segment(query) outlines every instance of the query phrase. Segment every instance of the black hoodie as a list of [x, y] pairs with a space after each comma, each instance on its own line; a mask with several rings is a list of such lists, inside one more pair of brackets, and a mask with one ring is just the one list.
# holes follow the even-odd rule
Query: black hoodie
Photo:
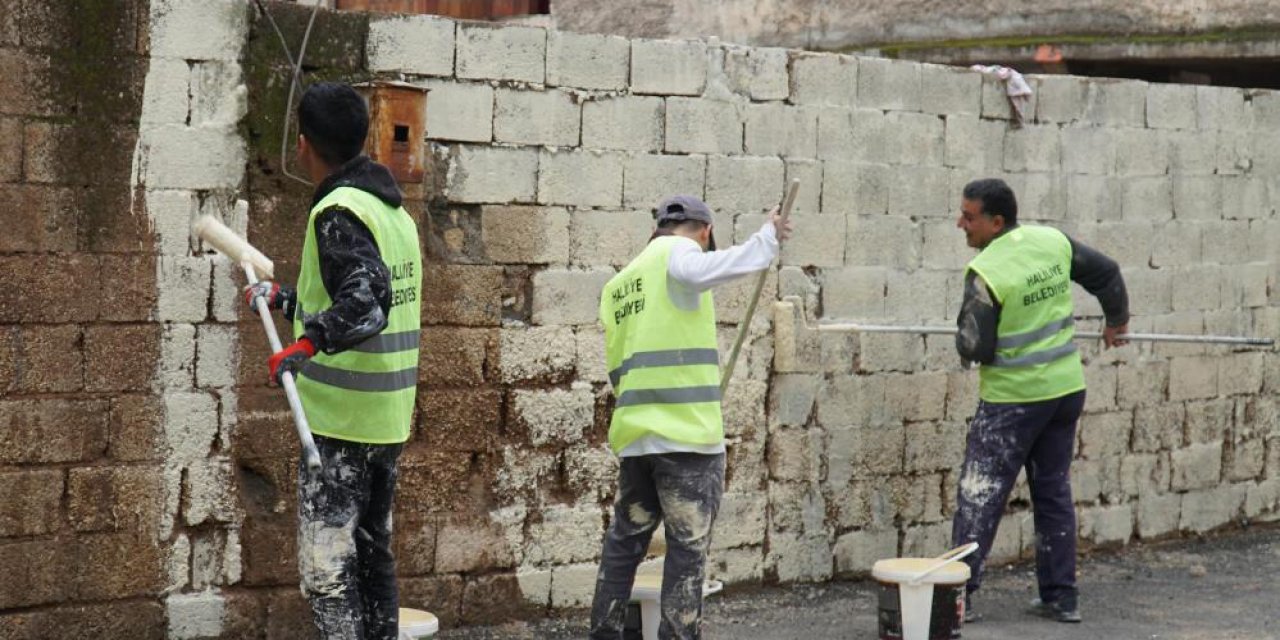
[[[333, 304], [327, 309], [314, 315], [304, 312], [303, 323], [305, 334], [320, 351], [331, 354], [347, 350], [386, 329], [391, 302], [390, 275], [369, 229], [350, 211], [340, 206], [330, 206], [316, 215], [314, 232], [322, 282]], [[393, 208], [401, 206], [402, 197], [394, 178], [387, 168], [362, 155], [345, 164], [318, 185], [312, 200], [312, 207], [338, 187], [351, 187], [373, 194]]]

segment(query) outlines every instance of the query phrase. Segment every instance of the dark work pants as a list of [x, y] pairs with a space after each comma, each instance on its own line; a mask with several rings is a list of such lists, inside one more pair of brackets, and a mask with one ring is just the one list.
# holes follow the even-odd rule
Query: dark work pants
[[1058, 399], [1024, 404], [999, 404], [980, 402], [969, 429], [965, 459], [960, 478], [952, 538], [955, 545], [978, 541], [980, 549], [965, 559], [972, 571], [967, 587], [970, 592], [980, 587], [985, 562], [1010, 493], [1020, 470], [1025, 467], [1033, 506], [1036, 537], [1036, 561], [1039, 595], [1045, 603], [1076, 596], [1076, 518], [1071, 492], [1069, 471], [1078, 419], [1083, 409], [1085, 392], [1081, 391]]
[[619, 484], [612, 521], [605, 537], [592, 608], [590, 638], [594, 640], [618, 640], [622, 638], [626, 611], [637, 567], [644, 558], [653, 533], [660, 521], [664, 523], [667, 548], [664, 565], [661, 599], [661, 620], [657, 635], [662, 639], [695, 640], [701, 638], [702, 594], [711, 530], [721, 502], [725, 468], [725, 454], [672, 453], [621, 458]]
[[298, 487], [299, 513], [298, 553], [302, 589], [311, 606], [315, 623], [325, 640], [396, 640], [398, 633], [398, 596], [394, 558], [392, 552], [392, 511], [397, 474], [396, 464], [403, 445], [382, 445], [355, 443], [316, 435], [315, 440], [324, 467], [318, 477], [312, 477], [300, 462]]

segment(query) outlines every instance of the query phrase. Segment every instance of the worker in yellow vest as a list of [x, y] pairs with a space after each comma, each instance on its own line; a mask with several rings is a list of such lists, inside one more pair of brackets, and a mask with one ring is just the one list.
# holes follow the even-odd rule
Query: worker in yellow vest
[[292, 321], [296, 342], [269, 359], [270, 378], [278, 383], [282, 371], [292, 371], [323, 465], [322, 473], [314, 477], [300, 464], [298, 484], [298, 557], [303, 591], [310, 603], [315, 624], [326, 640], [394, 640], [398, 635], [398, 595], [392, 545], [392, 514], [399, 453], [409, 436], [416, 392], [420, 321], [421, 259], [416, 225], [402, 206], [402, 196], [390, 171], [362, 154], [369, 118], [364, 100], [346, 84], [318, 83], [305, 91], [298, 108], [298, 161], [317, 185], [307, 223], [296, 290], [267, 281], [246, 289], [251, 307], [261, 298]]
[[716, 325], [711, 288], [769, 267], [792, 226], [782, 225], [776, 207], [762, 228], [741, 245], [716, 252], [711, 211], [700, 199], [690, 196], [673, 196], [657, 205], [656, 228], [646, 248], [605, 286], [598, 310], [605, 334], [606, 363], [616, 402], [609, 430], [610, 448], [621, 458], [613, 518], [604, 541], [592, 610], [590, 637], [594, 640], [621, 640], [634, 576], [659, 522], [663, 522], [667, 543], [661, 599], [660, 638], [696, 639], [701, 637], [702, 591], [711, 532], [723, 491], [725, 456]]
[[[965, 559], [972, 570], [966, 593], [970, 596], [981, 584], [983, 568], [1007, 500], [1020, 471], [1025, 467], [1033, 505], [1039, 597], [1031, 603], [1035, 613], [1064, 622], [1080, 622], [1075, 576], [1076, 521], [1069, 474], [1077, 423], [1085, 402], [1085, 383], [1081, 359], [1075, 346], [1071, 282], [1077, 283], [1099, 300], [1106, 319], [1104, 338], [1107, 348], [1122, 345], [1129, 317], [1126, 287], [1116, 261], [1056, 230], [1045, 226], [1018, 225], [1016, 196], [1007, 184], [997, 178], [970, 182], [964, 189], [958, 227], [964, 231], [969, 246], [981, 251], [968, 265], [955, 345], [964, 363], [980, 363], [980, 401], [969, 427], [965, 457], [959, 480], [952, 538], [956, 545], [977, 541], [980, 550]], [[966, 621], [978, 619], [966, 597]]]

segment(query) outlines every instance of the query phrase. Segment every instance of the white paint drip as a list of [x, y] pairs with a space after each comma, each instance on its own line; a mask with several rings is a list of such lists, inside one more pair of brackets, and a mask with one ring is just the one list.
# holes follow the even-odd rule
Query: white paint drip
[[305, 522], [299, 528], [299, 568], [302, 589], [308, 593], [330, 596], [341, 596], [348, 587], [342, 577], [344, 565], [356, 552], [354, 534], [357, 518], [354, 513], [349, 520], [340, 527], [329, 526], [321, 521]]
[[711, 531], [711, 520], [701, 507], [699, 501], [683, 498], [673, 492], [666, 492], [663, 496], [664, 516], [669, 526], [675, 527], [683, 532], [687, 533], [687, 540], [693, 542], [705, 540]]
[[[234, 357], [195, 356], [195, 326], [208, 320], [210, 257], [191, 255], [193, 243], [180, 241], [189, 228], [195, 203], [229, 210], [243, 176], [244, 143], [236, 127], [247, 111], [247, 95], [237, 58], [247, 39], [246, 13], [238, 0], [216, 0], [198, 3], [155, 0], [150, 3], [147, 29], [152, 48], [144, 87], [138, 139], [131, 159], [129, 215], [143, 216], [156, 241], [157, 303], [152, 317], [165, 328], [165, 340], [154, 378], [154, 392], [163, 401], [163, 505], [156, 542], [168, 556], [168, 582], [165, 599], [169, 638], [211, 637], [222, 635], [224, 599], [217, 586], [238, 583], [241, 573], [238, 513], [233, 503], [234, 474], [224, 472], [230, 460], [212, 448], [216, 441], [227, 451], [236, 410]], [[199, 531], [180, 532], [183, 493], [189, 495], [188, 514], [205, 523]], [[232, 333], [216, 347], [238, 351], [237, 336]], [[183, 480], [201, 482], [200, 491], [184, 492]], [[196, 575], [211, 587], [191, 593]], [[201, 380], [196, 379], [195, 365], [198, 360]]]
[[959, 484], [962, 493], [967, 501], [975, 503], [985, 502], [999, 487], [999, 483], [989, 476], [980, 472], [973, 465], [965, 468]]
[[628, 508], [628, 515], [632, 522], [642, 526], [650, 524], [653, 520], [653, 514], [644, 508], [639, 502], [631, 504]]

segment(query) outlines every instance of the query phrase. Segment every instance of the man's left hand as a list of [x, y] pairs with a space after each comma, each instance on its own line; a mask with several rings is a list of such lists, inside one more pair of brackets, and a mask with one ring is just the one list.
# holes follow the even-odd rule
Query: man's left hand
[[775, 206], [769, 213], [769, 222], [774, 226], [778, 241], [782, 241], [790, 238], [793, 232], [794, 221], [790, 218], [783, 222], [779, 207]]
[[1108, 326], [1104, 327], [1103, 334], [1104, 343], [1107, 348], [1118, 347], [1126, 345], [1130, 342], [1120, 336], [1128, 333], [1127, 323], [1114, 327]]
[[315, 354], [316, 350], [312, 341], [308, 337], [304, 337], [293, 344], [270, 356], [268, 363], [270, 378], [277, 385], [281, 384], [282, 373], [286, 371], [296, 376], [297, 371], [301, 369], [304, 363]]

